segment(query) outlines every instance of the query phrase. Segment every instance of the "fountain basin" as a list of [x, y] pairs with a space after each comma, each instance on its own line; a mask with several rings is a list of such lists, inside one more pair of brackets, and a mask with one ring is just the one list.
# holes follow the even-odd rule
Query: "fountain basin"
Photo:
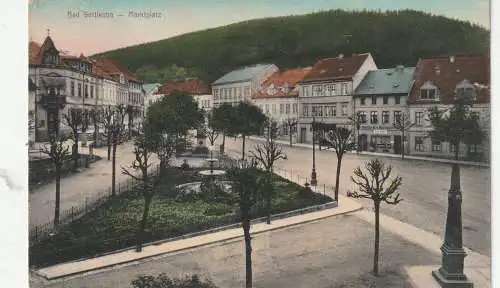
[[[193, 182], [177, 185], [176, 188], [180, 190], [186, 194], [190, 194], [192, 193], [197, 194], [201, 192], [201, 187], [202, 183], [201, 181], [199, 182]], [[224, 191], [229, 192], [231, 191], [232, 186], [230, 181], [220, 181], [215, 184], [221, 187], [222, 187]]]
[[226, 173], [226, 171], [222, 170], [203, 170], [199, 172], [200, 175], [205, 176], [216, 176], [225, 175]]

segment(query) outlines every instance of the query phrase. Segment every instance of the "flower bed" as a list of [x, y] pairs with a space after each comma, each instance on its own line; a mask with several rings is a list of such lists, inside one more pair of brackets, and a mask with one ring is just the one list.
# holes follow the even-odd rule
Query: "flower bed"
[[[76, 259], [90, 257], [134, 246], [136, 242], [136, 236], [143, 209], [144, 201], [139, 191], [133, 191], [110, 200], [80, 219], [63, 228], [54, 236], [30, 247], [30, 266], [47, 266]], [[179, 195], [174, 185], [201, 180], [197, 169], [182, 170], [173, 168], [166, 172], [165, 182], [160, 185], [151, 205], [145, 236], [145, 243], [179, 236], [240, 222], [238, 205], [235, 201], [223, 203], [209, 200], [205, 197], [195, 198]], [[276, 192], [272, 202], [272, 213], [274, 214], [326, 203], [332, 201], [330, 197], [315, 193], [274, 174], [273, 183]], [[253, 211], [252, 219], [267, 215], [263, 205]]]

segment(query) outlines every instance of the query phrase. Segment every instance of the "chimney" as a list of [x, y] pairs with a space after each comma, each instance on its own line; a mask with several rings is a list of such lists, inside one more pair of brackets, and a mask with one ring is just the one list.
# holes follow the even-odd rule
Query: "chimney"
[[343, 54], [339, 54], [338, 57], [338, 59], [343, 59], [344, 55]]
[[455, 61], [455, 56], [450, 56], [449, 61], [450, 59], [450, 63], [454, 63]]

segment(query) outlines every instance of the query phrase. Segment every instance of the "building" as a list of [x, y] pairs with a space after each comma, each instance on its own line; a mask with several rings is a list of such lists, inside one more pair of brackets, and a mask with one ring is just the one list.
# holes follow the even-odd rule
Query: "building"
[[451, 106], [456, 98], [457, 93], [465, 93], [468, 97], [472, 97], [474, 102], [471, 112], [475, 114], [481, 126], [486, 133], [486, 138], [483, 145], [476, 145], [468, 146], [462, 143], [459, 148], [459, 156], [463, 159], [488, 161], [490, 154], [489, 150], [490, 136], [490, 61], [487, 55], [479, 54], [477, 55], [461, 55], [445, 57], [421, 58], [417, 64], [414, 77], [414, 84], [409, 97], [409, 110], [411, 121], [416, 124], [410, 129], [409, 144], [411, 154], [450, 158], [454, 156], [456, 148], [447, 143], [435, 141], [429, 137], [429, 131], [433, 129], [431, 124], [427, 119], [427, 112], [429, 108], [436, 106], [443, 109]]
[[149, 107], [151, 105], [155, 102], [161, 97], [158, 93], [157, 95], [158, 90], [162, 85], [158, 83], [149, 83], [147, 84], [143, 84], [144, 94], [145, 92], [144, 109], [144, 110], [146, 114]]
[[298, 82], [302, 80], [311, 69], [311, 67], [303, 68], [290, 69], [282, 71], [277, 71], [262, 83], [260, 90], [252, 95], [252, 102], [260, 108], [266, 115], [270, 119], [278, 124], [279, 130], [279, 138], [289, 139], [289, 133], [292, 133], [292, 141], [296, 141], [297, 128], [297, 124], [299, 113], [299, 104], [298, 100], [299, 90]]
[[299, 142], [312, 143], [312, 127], [313, 120], [321, 126], [327, 131], [339, 125], [351, 128], [352, 122], [350, 118], [353, 114], [353, 93], [368, 72], [378, 69], [370, 53], [354, 54], [350, 56], [345, 56], [341, 54], [337, 57], [324, 59], [317, 61], [312, 67], [309, 73], [299, 83], [299, 121], [298, 125], [299, 137]]
[[404, 115], [408, 115], [407, 99], [412, 87], [413, 78], [415, 67], [409, 67], [397, 66], [396, 68], [384, 69], [369, 71], [356, 89], [354, 95], [354, 114], [360, 123], [359, 131], [356, 131], [360, 151], [382, 152], [400, 154], [402, 149], [405, 148], [405, 153], [408, 153], [408, 146], [404, 144], [407, 138], [407, 135], [403, 141], [401, 131], [394, 127], [394, 123], [398, 122]]
[[212, 93], [214, 101], [214, 106], [216, 107], [223, 103], [231, 103], [233, 106], [242, 101], [250, 101], [253, 94], [259, 92], [261, 85], [269, 76], [278, 70], [277, 66], [273, 64], [258, 64], [251, 66], [242, 68], [237, 70], [231, 71], [212, 83]]
[[[41, 45], [33, 41], [29, 41], [29, 78], [33, 83], [35, 88], [34, 93], [35, 103], [34, 107], [35, 129], [35, 142], [48, 141], [48, 134], [50, 129], [55, 129], [54, 124], [58, 114], [59, 120], [59, 129], [61, 133], [69, 133], [70, 129], [65, 124], [63, 115], [71, 111], [79, 111], [86, 115], [89, 124], [85, 134], [92, 134], [94, 127], [92, 118], [88, 116], [103, 109], [107, 105], [121, 104], [138, 107], [138, 110], [142, 110], [143, 101], [142, 84], [135, 77], [116, 61], [105, 59], [90, 59], [84, 55], [76, 56], [69, 55], [57, 49], [51, 37], [47, 36]], [[53, 99], [57, 99], [60, 107], [54, 111]], [[129, 90], [133, 96], [129, 99]]]
[[36, 106], [35, 102], [36, 88], [37, 88], [31, 78], [29, 78], [28, 81], [28, 111], [29, 135], [29, 143], [30, 147], [35, 141], [35, 106]]

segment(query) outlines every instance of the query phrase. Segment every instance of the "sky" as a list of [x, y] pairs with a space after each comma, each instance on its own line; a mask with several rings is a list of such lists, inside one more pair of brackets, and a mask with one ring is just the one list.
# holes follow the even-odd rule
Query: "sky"
[[[74, 55], [87, 55], [142, 43], [155, 41], [186, 33], [229, 24], [246, 20], [268, 17], [305, 14], [330, 9], [363, 10], [386, 10], [413, 9], [457, 19], [468, 21], [490, 29], [490, 13], [489, 0], [340, 0], [189, 0], [29, 0], [29, 39], [41, 43], [49, 33], [58, 49]], [[154, 13], [154, 17], [130, 17], [129, 12], [140, 13]], [[106, 13], [107, 17], [85, 17], [94, 12]], [[77, 12], [79, 17], [69, 17]]]

